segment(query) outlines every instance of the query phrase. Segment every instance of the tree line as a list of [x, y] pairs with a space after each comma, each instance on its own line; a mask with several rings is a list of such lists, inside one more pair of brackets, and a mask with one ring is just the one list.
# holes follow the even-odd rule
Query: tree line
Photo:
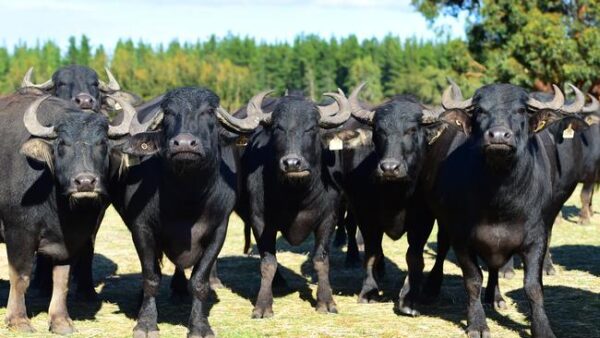
[[110, 56], [103, 45], [93, 46], [87, 37], [71, 38], [68, 49], [62, 52], [55, 42], [49, 41], [32, 46], [18, 45], [12, 51], [0, 47], [0, 92], [5, 93], [15, 91], [28, 68], [34, 66], [34, 77], [37, 82], [46, 81], [59, 66], [76, 63], [89, 66], [105, 77], [103, 67], [108, 66], [124, 88], [148, 99], [179, 86], [201, 85], [210, 88], [220, 95], [224, 105], [230, 109], [240, 108], [256, 92], [266, 89], [275, 89], [281, 94], [287, 89], [301, 91], [319, 101], [322, 93], [340, 88], [347, 92], [363, 80], [369, 83], [365, 91], [365, 99], [376, 102], [387, 96], [402, 93], [411, 93], [428, 102], [439, 101], [440, 94], [447, 84], [446, 77], [450, 76], [460, 83], [468, 94], [486, 80], [485, 68], [472, 58], [464, 41], [450, 39], [438, 42], [409, 39], [403, 40], [391, 34], [382, 39], [366, 39], [361, 41], [354, 36], [338, 39], [324, 39], [314, 35], [297, 36], [293, 43], [264, 43], [248, 37], [229, 36], [219, 39], [214, 36], [203, 42], [189, 43], [172, 42], [167, 46], [153, 46], [147, 43], [122, 40], [117, 43]]

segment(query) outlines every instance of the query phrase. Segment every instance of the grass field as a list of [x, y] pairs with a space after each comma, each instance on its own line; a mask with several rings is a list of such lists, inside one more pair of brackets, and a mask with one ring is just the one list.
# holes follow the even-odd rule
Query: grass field
[[[413, 318], [394, 315], [393, 304], [407, 270], [404, 258], [407, 247], [406, 238], [394, 242], [385, 238], [384, 249], [387, 259], [387, 273], [383, 285], [383, 302], [375, 304], [357, 304], [356, 299], [363, 275], [362, 268], [348, 269], [344, 267], [344, 251], [332, 248], [332, 286], [340, 314], [321, 315], [314, 311], [316, 287], [312, 277], [312, 264], [309, 258], [312, 240], [299, 247], [292, 248], [282, 240], [278, 241], [280, 270], [288, 282], [289, 290], [276, 294], [274, 302], [275, 317], [257, 321], [249, 318], [259, 286], [259, 257], [241, 255], [243, 240], [241, 222], [233, 215], [226, 242], [219, 259], [219, 272], [225, 288], [219, 289], [209, 319], [217, 335], [225, 337], [463, 337], [466, 325], [465, 296], [458, 266], [448, 260], [446, 264], [446, 277], [439, 302], [428, 307], [420, 307], [423, 315]], [[558, 271], [557, 275], [544, 278], [546, 309], [554, 330], [558, 337], [600, 337], [600, 214], [595, 214], [592, 224], [585, 226], [575, 224], [579, 204], [577, 191], [563, 209], [566, 220], [555, 226], [551, 251]], [[135, 324], [138, 295], [141, 285], [140, 265], [128, 231], [114, 210], [110, 209], [99, 232], [94, 265], [94, 275], [101, 301], [91, 304], [69, 300], [70, 312], [78, 331], [73, 337], [129, 337]], [[522, 289], [523, 270], [518, 269], [516, 277], [511, 280], [501, 280], [501, 289], [508, 303], [508, 309], [501, 312], [486, 307], [489, 326], [494, 337], [512, 337], [529, 336], [528, 305]], [[165, 259], [161, 292], [158, 298], [159, 322], [162, 337], [184, 337], [190, 308], [190, 302], [173, 302], [168, 287], [173, 268], [172, 264]], [[48, 337], [47, 314], [48, 299], [39, 299], [31, 292], [26, 300], [37, 333], [22, 337]], [[3, 244], [0, 253], [0, 317], [4, 317], [9, 285], [5, 250]], [[432, 266], [435, 256], [435, 237], [431, 236], [426, 253], [426, 271]], [[21, 336], [0, 325], [0, 338]], [[596, 201], [596, 210], [600, 210], [600, 202]]]

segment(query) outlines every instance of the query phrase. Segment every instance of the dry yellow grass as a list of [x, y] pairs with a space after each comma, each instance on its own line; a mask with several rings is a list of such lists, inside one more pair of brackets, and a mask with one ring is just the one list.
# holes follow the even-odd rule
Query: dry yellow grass
[[[275, 296], [274, 304], [275, 318], [263, 320], [250, 320], [252, 302], [259, 288], [259, 257], [241, 255], [243, 240], [241, 222], [233, 215], [226, 242], [219, 259], [219, 272], [225, 288], [217, 290], [218, 299], [210, 313], [210, 322], [219, 337], [231, 337], [463, 337], [466, 320], [463, 288], [458, 267], [449, 260], [446, 264], [446, 277], [439, 302], [428, 307], [421, 307], [423, 315], [415, 319], [394, 314], [393, 301], [406, 274], [405, 252], [407, 247], [405, 238], [395, 242], [385, 238], [384, 245], [387, 261], [387, 273], [383, 286], [383, 297], [388, 300], [378, 304], [356, 304], [356, 295], [360, 288], [363, 273], [361, 269], [344, 269], [344, 251], [332, 248], [332, 285], [340, 313], [335, 315], [318, 315], [313, 308], [316, 286], [312, 281], [312, 267], [308, 255], [311, 249], [310, 242], [294, 249], [280, 240], [278, 259], [291, 290]], [[559, 274], [545, 278], [545, 305], [555, 333], [560, 337], [600, 337], [600, 215], [596, 214], [591, 225], [581, 226], [574, 223], [579, 204], [576, 193], [563, 209], [568, 219], [555, 226], [551, 251]], [[72, 337], [129, 337], [135, 322], [138, 295], [141, 285], [140, 266], [129, 233], [114, 210], [110, 208], [98, 235], [94, 272], [102, 302], [87, 304], [70, 300], [69, 307], [78, 332]], [[494, 337], [510, 337], [529, 336], [528, 306], [522, 290], [522, 270], [518, 269], [515, 279], [501, 281], [501, 289], [508, 302], [508, 309], [499, 313], [487, 307], [488, 322]], [[158, 299], [160, 328], [162, 337], [185, 337], [190, 305], [170, 301], [168, 285], [174, 266], [165, 260], [161, 293]], [[47, 299], [37, 299], [32, 292], [28, 297], [28, 307], [38, 332], [30, 335], [20, 335], [0, 325], [0, 337], [47, 337]], [[4, 317], [9, 285], [5, 251], [3, 244], [0, 253], [0, 317]], [[426, 252], [426, 270], [432, 266], [435, 255], [435, 237], [432, 236]]]

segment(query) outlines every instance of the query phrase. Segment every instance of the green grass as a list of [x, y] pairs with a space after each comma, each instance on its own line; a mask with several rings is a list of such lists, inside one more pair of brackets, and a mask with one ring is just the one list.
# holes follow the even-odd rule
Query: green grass
[[[404, 258], [407, 247], [406, 238], [394, 242], [385, 238], [384, 249], [387, 259], [387, 274], [382, 286], [384, 302], [376, 304], [357, 304], [356, 300], [363, 274], [362, 269], [344, 269], [344, 252], [333, 248], [331, 274], [335, 300], [340, 314], [320, 315], [313, 308], [316, 287], [312, 277], [312, 265], [308, 256], [312, 240], [299, 247], [292, 248], [280, 240], [278, 259], [291, 290], [277, 295], [274, 300], [275, 317], [259, 321], [250, 319], [252, 304], [259, 287], [259, 260], [256, 255], [248, 256], [241, 255], [243, 240], [241, 221], [233, 215], [226, 242], [219, 259], [219, 272], [225, 288], [217, 290], [218, 299], [210, 311], [210, 322], [217, 335], [221, 337], [440, 337], [463, 337], [466, 324], [465, 299], [459, 268], [450, 261], [446, 261], [446, 277], [439, 302], [428, 307], [419, 307], [424, 314], [416, 318], [394, 315], [393, 304], [407, 270]], [[600, 214], [595, 214], [592, 225], [582, 226], [575, 224], [579, 204], [577, 191], [563, 210], [568, 219], [555, 226], [551, 251], [559, 274], [544, 278], [546, 309], [554, 330], [559, 337], [600, 337]], [[129, 337], [135, 324], [136, 306], [141, 283], [140, 266], [129, 233], [114, 210], [109, 209], [98, 236], [94, 272], [102, 301], [95, 304], [80, 303], [70, 299], [69, 308], [78, 332], [72, 337]], [[486, 308], [490, 328], [494, 337], [510, 337], [529, 336], [528, 305], [522, 290], [523, 271], [518, 268], [516, 277], [511, 280], [501, 280], [501, 289], [508, 303], [508, 309], [501, 312]], [[161, 292], [158, 298], [159, 322], [162, 337], [185, 337], [190, 303], [175, 303], [170, 300], [168, 285], [174, 267], [165, 258]], [[38, 299], [32, 291], [28, 296], [28, 309], [37, 332], [23, 337], [45, 337], [50, 335], [47, 330], [47, 313], [48, 299]], [[0, 317], [4, 317], [8, 290], [8, 272], [4, 248], [0, 248]], [[435, 243], [432, 235], [425, 254], [427, 271], [433, 264]], [[0, 325], [0, 336], [22, 336]], [[600, 210], [600, 203], [595, 203], [596, 210]]]

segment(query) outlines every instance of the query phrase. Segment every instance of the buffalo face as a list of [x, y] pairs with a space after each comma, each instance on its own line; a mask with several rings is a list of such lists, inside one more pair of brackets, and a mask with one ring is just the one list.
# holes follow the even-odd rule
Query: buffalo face
[[424, 154], [426, 143], [426, 129], [421, 127], [422, 107], [418, 103], [404, 100], [400, 101], [393, 100], [378, 107], [375, 111], [373, 122], [373, 140], [378, 161], [378, 165], [375, 172], [378, 178], [387, 181], [410, 181], [417, 178], [419, 166]]
[[271, 136], [271, 142], [274, 152], [274, 158], [277, 162], [278, 171], [281, 176], [290, 179], [303, 179], [309, 177], [319, 166], [321, 154], [321, 146], [319, 132], [319, 112], [315, 104], [302, 98], [292, 97], [283, 97], [274, 110], [272, 115]]
[[131, 136], [123, 151], [135, 155], [149, 155], [157, 153], [165, 160], [166, 165], [175, 171], [180, 173], [192, 169], [198, 169], [208, 166], [214, 166], [219, 159], [218, 128], [215, 111], [219, 106], [219, 98], [212, 91], [201, 88], [180, 88], [166, 94], [158, 111], [150, 119], [149, 124], [156, 124], [157, 131], [144, 131]]

